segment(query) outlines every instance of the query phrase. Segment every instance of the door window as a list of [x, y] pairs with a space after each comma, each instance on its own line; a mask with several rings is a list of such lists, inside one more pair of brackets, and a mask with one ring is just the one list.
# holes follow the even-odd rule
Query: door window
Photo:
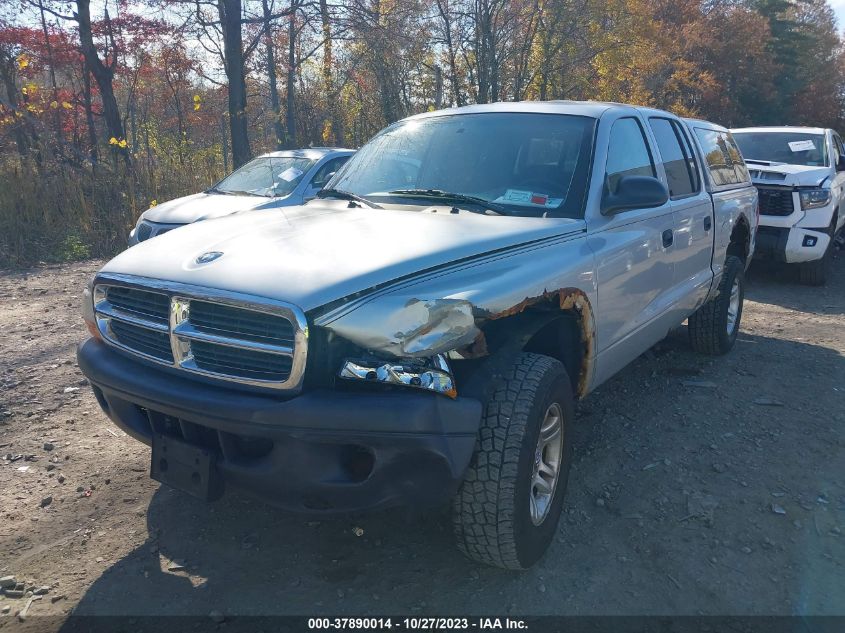
[[656, 173], [653, 161], [640, 123], [634, 118], [627, 117], [616, 120], [611, 128], [606, 167], [606, 186], [609, 192], [615, 192], [620, 179], [626, 176], [646, 176], [655, 177]]
[[331, 178], [349, 158], [349, 156], [344, 156], [329, 160], [322, 166], [319, 169], [312, 180], [311, 186], [315, 188], [323, 188]]
[[663, 163], [667, 178], [671, 197], [675, 199], [687, 196], [698, 191], [699, 187], [696, 167], [687, 143], [676, 122], [663, 118], [650, 118], [649, 123], [654, 134]]

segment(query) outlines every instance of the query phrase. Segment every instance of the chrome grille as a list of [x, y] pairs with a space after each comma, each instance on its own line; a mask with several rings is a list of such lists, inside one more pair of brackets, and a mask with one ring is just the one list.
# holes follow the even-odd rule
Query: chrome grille
[[167, 295], [128, 287], [112, 286], [106, 291], [106, 298], [109, 304], [114, 308], [140, 318], [148, 318], [166, 325], [169, 319], [170, 303]]
[[198, 367], [204, 370], [218, 373], [233, 374], [255, 379], [274, 381], [283, 381], [289, 376], [292, 362], [290, 357], [246, 350], [218, 345], [201, 341], [193, 341], [192, 350], [194, 361]]
[[294, 333], [292, 324], [286, 318], [265, 313], [246, 311], [225, 305], [199, 301], [192, 301], [191, 306], [190, 319], [193, 326], [199, 331], [217, 335], [230, 336], [234, 335], [251, 341], [288, 346], [292, 346], [294, 341]]
[[252, 296], [124, 275], [102, 274], [94, 282], [94, 307], [99, 330], [106, 342], [124, 351], [186, 372], [254, 387], [293, 391], [301, 387], [307, 351], [307, 328], [304, 315], [296, 306]]
[[111, 334], [117, 342], [126, 347], [137, 350], [143, 354], [168, 362], [172, 363], [173, 359], [169, 334], [118, 320], [113, 318], [110, 322]]

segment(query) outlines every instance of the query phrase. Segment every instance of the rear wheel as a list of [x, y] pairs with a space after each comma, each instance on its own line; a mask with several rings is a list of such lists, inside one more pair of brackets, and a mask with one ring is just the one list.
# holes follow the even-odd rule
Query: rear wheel
[[717, 294], [690, 316], [688, 322], [688, 328], [691, 345], [696, 351], [712, 355], [722, 355], [731, 350], [739, 332], [744, 300], [744, 264], [737, 256], [729, 256], [726, 261]]
[[478, 562], [510, 569], [526, 569], [542, 557], [554, 537], [561, 512], [571, 459], [571, 443], [569, 431], [574, 415], [572, 388], [565, 367], [554, 358], [532, 353], [522, 353], [517, 358], [486, 404], [473, 459], [453, 504], [453, 524], [459, 550]]

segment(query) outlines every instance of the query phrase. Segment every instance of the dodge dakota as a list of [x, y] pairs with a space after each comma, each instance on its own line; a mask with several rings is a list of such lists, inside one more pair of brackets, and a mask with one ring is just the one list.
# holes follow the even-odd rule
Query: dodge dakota
[[528, 102], [469, 106], [410, 117], [384, 129], [348, 161], [313, 202], [268, 213], [231, 216], [192, 225], [131, 248], [106, 264], [84, 292], [84, 318], [92, 336], [78, 348], [78, 361], [101, 407], [120, 428], [151, 447], [151, 477], [204, 499], [217, 499], [226, 488], [244, 491], [287, 509], [325, 514], [406, 504], [424, 508], [450, 502], [458, 548], [475, 560], [510, 569], [526, 569], [542, 556], [557, 530], [571, 459], [574, 404], [687, 319], [691, 347], [712, 356], [727, 353], [736, 341], [742, 313], [745, 269], [754, 251], [758, 196], [729, 131], [705, 121], [682, 120], [662, 110], [592, 102]]

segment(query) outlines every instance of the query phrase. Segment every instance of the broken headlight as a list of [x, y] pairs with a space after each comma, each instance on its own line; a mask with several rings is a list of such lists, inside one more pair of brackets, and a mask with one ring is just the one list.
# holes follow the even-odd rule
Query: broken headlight
[[381, 384], [398, 385], [431, 391], [453, 398], [457, 395], [452, 374], [444, 355], [439, 355], [426, 359], [368, 360], [345, 360], [338, 375], [344, 379], [357, 380]]
[[800, 197], [802, 209], [812, 209], [826, 206], [831, 201], [831, 193], [830, 189], [818, 187], [800, 190]]

